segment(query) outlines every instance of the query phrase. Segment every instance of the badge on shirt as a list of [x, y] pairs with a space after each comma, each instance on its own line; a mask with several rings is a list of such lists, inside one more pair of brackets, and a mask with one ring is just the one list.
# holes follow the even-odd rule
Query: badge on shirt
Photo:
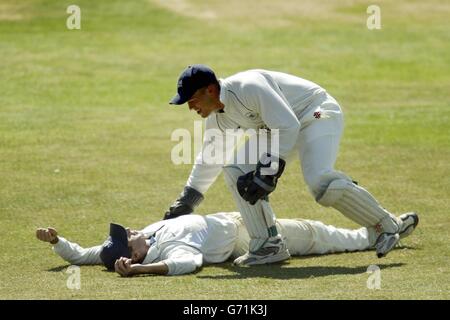
[[255, 120], [258, 116], [258, 114], [256, 113], [250, 112], [246, 114], [246, 118], [247, 117], [251, 120]]

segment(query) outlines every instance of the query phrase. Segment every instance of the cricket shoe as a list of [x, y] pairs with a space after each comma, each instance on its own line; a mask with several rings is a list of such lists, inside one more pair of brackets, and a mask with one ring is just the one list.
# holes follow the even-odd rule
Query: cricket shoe
[[234, 260], [233, 264], [239, 266], [248, 266], [255, 265], [266, 264], [283, 261], [290, 258], [290, 254], [286, 246], [286, 242], [279, 235], [274, 237], [269, 238], [259, 249], [253, 252], [249, 252], [239, 257]]
[[417, 226], [419, 222], [419, 218], [416, 212], [409, 212], [401, 215], [397, 218], [401, 220], [400, 225], [399, 235], [401, 239], [402, 239], [408, 236], [414, 231]]
[[375, 244], [376, 253], [378, 258], [381, 258], [387, 255], [387, 253], [391, 251], [396, 245], [399, 241], [400, 237], [398, 233], [382, 233], [378, 238]]

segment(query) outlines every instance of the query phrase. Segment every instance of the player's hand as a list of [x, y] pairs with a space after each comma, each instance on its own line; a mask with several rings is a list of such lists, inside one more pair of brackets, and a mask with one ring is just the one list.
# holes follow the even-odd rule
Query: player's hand
[[[242, 198], [247, 201], [253, 206], [259, 199], [267, 199], [268, 195], [275, 190], [278, 179], [284, 171], [285, 165], [285, 161], [280, 158], [271, 159], [270, 155], [263, 155], [263, 156], [257, 165], [256, 170], [239, 177], [237, 183], [237, 189]], [[276, 160], [277, 165], [275, 165], [274, 160]]]
[[136, 267], [137, 266], [132, 264], [132, 260], [128, 258], [124, 257], [120, 257], [122, 258], [117, 259], [114, 266], [115, 267], [115, 271], [121, 275], [122, 277], [126, 277], [131, 276], [135, 273]]
[[237, 187], [238, 191], [242, 198], [248, 202], [253, 206], [258, 200], [266, 198], [271, 191], [260, 186], [255, 182], [255, 175], [256, 171], [253, 171], [239, 177], [237, 183]]
[[177, 199], [170, 207], [168, 211], [167, 210], [164, 216], [164, 220], [169, 219], [175, 218], [179, 216], [184, 215], [190, 214], [193, 212], [193, 208], [190, 206], [181, 202]]
[[52, 244], [56, 244], [58, 242], [57, 231], [57, 230], [51, 227], [47, 227], [49, 228], [38, 228], [36, 231], [36, 237], [40, 240], [44, 242], [48, 242]]
[[171, 205], [169, 209], [164, 216], [164, 220], [178, 217], [179, 216], [189, 214], [193, 212], [195, 207], [198, 206], [203, 199], [203, 195], [198, 191], [186, 185], [183, 191], [175, 202]]

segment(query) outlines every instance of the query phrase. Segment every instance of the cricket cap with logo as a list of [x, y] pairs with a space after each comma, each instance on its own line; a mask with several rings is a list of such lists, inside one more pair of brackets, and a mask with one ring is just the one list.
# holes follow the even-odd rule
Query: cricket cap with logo
[[131, 252], [128, 246], [128, 237], [126, 229], [122, 226], [114, 223], [110, 223], [110, 231], [109, 235], [107, 239], [102, 246], [100, 257], [103, 263], [108, 269], [113, 270], [114, 268], [115, 261], [121, 257], [131, 258]]
[[218, 83], [216, 76], [212, 69], [205, 65], [201, 64], [196, 64], [187, 67], [181, 74], [178, 80], [177, 90], [177, 94], [173, 97], [169, 103], [173, 105], [181, 105], [187, 102], [194, 94], [197, 90], [205, 87], [211, 84]]

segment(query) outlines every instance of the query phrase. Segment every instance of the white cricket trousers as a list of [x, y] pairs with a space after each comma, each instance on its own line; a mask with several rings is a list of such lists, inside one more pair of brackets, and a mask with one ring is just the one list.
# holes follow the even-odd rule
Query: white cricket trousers
[[[323, 224], [322, 222], [309, 220], [295, 219], [277, 219], [277, 227], [279, 232], [285, 240], [289, 251], [291, 255], [296, 256], [356, 251], [362, 251], [370, 248], [368, 232], [366, 228], [362, 228], [355, 230], [349, 230]], [[246, 228], [239, 213], [227, 213], [236, 223], [238, 227], [238, 232], [235, 247], [232, 253], [232, 257], [235, 258], [245, 254], [248, 250], [250, 238]]]
[[299, 115], [299, 119], [301, 127], [295, 148], [290, 157], [291, 159], [297, 152], [299, 158], [304, 179], [310, 191], [315, 198], [325, 191], [331, 181], [340, 178], [348, 178], [345, 174], [334, 169], [344, 125], [343, 114], [339, 105], [335, 99], [326, 93], [323, 93], [303, 114]]

